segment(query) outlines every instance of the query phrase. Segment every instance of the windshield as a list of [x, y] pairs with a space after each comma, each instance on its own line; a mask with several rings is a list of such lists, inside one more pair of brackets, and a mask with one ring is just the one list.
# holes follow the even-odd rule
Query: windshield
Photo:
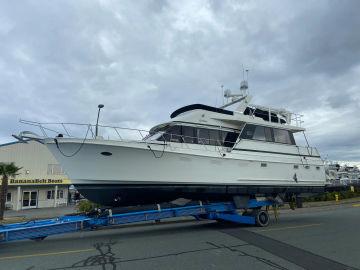
[[143, 140], [145, 141], [148, 140], [154, 140], [158, 139], [159, 136], [169, 128], [169, 125], [165, 125], [165, 126], [156, 127], [151, 129], [147, 135], [145, 136]]

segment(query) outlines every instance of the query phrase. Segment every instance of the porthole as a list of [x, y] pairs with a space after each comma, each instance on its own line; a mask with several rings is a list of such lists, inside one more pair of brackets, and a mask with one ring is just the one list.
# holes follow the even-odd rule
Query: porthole
[[318, 166], [315, 167], [317, 168], [315, 169], [320, 170], [320, 167]]
[[299, 167], [299, 165], [294, 165], [294, 169], [298, 169]]
[[310, 169], [310, 166], [309, 165], [305, 165], [305, 169]]
[[110, 152], [108, 152], [104, 151], [106, 152], [101, 152], [101, 155], [107, 156], [111, 156], [113, 154]]
[[267, 167], [267, 163], [261, 163], [261, 167]]

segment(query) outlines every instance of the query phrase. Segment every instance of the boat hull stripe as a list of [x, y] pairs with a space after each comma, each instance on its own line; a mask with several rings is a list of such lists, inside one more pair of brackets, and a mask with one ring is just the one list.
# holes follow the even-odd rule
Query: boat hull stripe
[[320, 158], [320, 156], [310, 155], [299, 154], [287, 153], [279, 152], [269, 151], [259, 150], [245, 149], [235, 148], [232, 150], [241, 151], [256, 152], [261, 153], [278, 154], [283, 155], [287, 155], [303, 157], [309, 157]]

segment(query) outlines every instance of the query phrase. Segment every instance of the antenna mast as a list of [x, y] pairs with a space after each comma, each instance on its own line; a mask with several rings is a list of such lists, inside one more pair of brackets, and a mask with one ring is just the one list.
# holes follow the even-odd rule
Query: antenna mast
[[224, 105], [224, 85], [221, 85], [222, 93], [222, 105]]
[[[225, 90], [224, 96], [227, 100], [231, 97], [231, 101], [227, 103], [220, 107], [221, 108], [225, 108], [232, 105], [243, 101], [247, 104], [249, 103], [250, 99], [250, 97], [248, 93], [248, 83], [247, 78], [248, 80], [248, 75], [249, 69], [246, 69], [246, 71], [243, 67], [243, 79], [240, 84], [240, 93], [236, 94], [231, 93], [231, 90]], [[247, 79], [245, 81], [245, 70]], [[238, 107], [241, 108], [245, 106], [241, 105]]]

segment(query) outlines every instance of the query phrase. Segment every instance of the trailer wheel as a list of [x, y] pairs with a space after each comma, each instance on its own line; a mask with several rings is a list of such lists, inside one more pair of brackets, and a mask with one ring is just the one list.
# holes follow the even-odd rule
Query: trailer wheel
[[261, 211], [254, 211], [255, 222], [258, 227], [265, 227], [269, 225], [269, 220], [270, 220], [268, 212], [263, 210], [259, 210]]

